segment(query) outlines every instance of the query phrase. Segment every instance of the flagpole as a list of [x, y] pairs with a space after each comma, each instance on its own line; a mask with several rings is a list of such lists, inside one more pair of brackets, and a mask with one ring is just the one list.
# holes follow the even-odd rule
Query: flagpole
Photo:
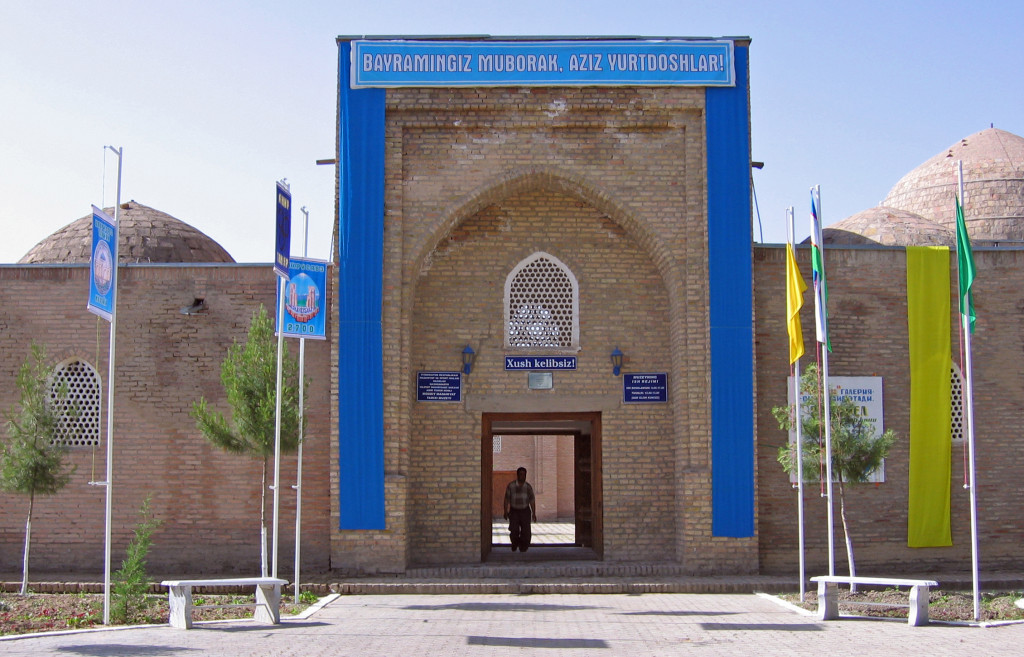
[[[798, 512], [798, 554], [800, 602], [804, 601], [806, 593], [805, 544], [805, 525], [803, 496], [804, 492], [802, 460], [802, 428], [800, 382], [800, 363], [798, 357], [793, 364], [794, 368], [793, 383], [793, 395], [795, 407], [794, 416], [796, 439], [797, 470]], [[789, 248], [793, 250], [795, 256], [794, 238], [795, 234], [795, 222], [794, 209], [791, 205], [787, 210], [787, 228]]]
[[818, 333], [816, 337], [819, 344], [822, 344], [822, 365], [821, 372], [823, 384], [823, 420], [825, 427], [827, 519], [829, 576], [835, 575], [834, 517], [833, 502], [833, 486], [830, 400], [831, 390], [829, 384], [828, 357], [829, 351], [827, 305], [826, 292], [819, 290], [824, 283], [824, 251], [821, 236], [820, 223], [820, 185], [811, 188], [812, 206], [812, 240], [817, 244], [822, 272], [821, 280], [815, 280], [815, 296]]
[[[974, 620], [980, 621], [979, 566], [975, 453], [974, 419], [973, 412], [973, 378], [970, 311], [970, 289], [958, 291], [961, 296], [961, 321], [964, 333], [965, 357], [965, 391], [964, 400], [966, 408], [969, 472], [969, 485], [972, 557], [973, 598]], [[962, 210], [965, 203], [962, 160], [957, 162], [957, 170], [959, 197]]]
[[104, 601], [103, 624], [110, 625], [112, 514], [113, 452], [112, 446], [114, 415], [115, 359], [117, 310], [117, 299], [118, 265], [120, 257], [119, 240], [119, 213], [121, 202], [122, 161], [123, 147], [104, 146], [118, 155], [118, 166], [116, 200], [114, 211], [115, 238], [112, 273], [113, 299], [109, 326], [107, 420], [106, 478], [104, 557]]
[[[298, 418], [298, 431], [297, 464], [296, 483], [293, 487], [296, 491], [295, 541], [294, 558], [294, 577], [293, 588], [295, 604], [299, 604], [300, 594], [300, 561], [301, 539], [301, 513], [302, 491], [303, 460], [304, 424], [304, 378], [305, 338], [299, 338], [299, 382], [298, 399], [299, 403]], [[304, 215], [304, 234], [303, 257], [308, 256], [308, 231], [309, 213], [304, 205], [299, 209]]]

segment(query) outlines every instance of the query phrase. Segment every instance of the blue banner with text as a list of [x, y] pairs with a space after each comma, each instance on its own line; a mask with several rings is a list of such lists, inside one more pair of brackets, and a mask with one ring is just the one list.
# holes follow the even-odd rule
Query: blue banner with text
[[276, 229], [274, 270], [278, 276], [287, 278], [289, 271], [291, 226], [291, 195], [289, 189], [279, 181], [276, 185]]
[[469, 87], [492, 86], [735, 86], [733, 42], [726, 40], [692, 41], [592, 41], [506, 42], [484, 41], [352, 41], [351, 87]]

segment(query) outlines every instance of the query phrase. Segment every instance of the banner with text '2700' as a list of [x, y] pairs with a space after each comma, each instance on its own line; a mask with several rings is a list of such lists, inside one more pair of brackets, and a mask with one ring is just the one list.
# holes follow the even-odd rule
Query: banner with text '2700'
[[652, 41], [637, 40], [579, 41], [356, 41], [352, 42], [351, 87], [475, 87], [498, 86], [735, 86], [733, 42], [728, 40], [691, 41], [686, 40]]
[[326, 314], [325, 295], [328, 263], [325, 261], [291, 257], [288, 270], [288, 279], [285, 285], [284, 316], [283, 336], [316, 339], [326, 339], [325, 322]]

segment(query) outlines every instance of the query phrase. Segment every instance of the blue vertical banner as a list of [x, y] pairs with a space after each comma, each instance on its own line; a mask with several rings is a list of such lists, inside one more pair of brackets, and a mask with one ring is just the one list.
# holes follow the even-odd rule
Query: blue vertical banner
[[754, 533], [754, 466], [755, 460], [754, 411], [751, 173], [748, 80], [748, 46], [737, 44], [735, 51], [736, 83], [734, 87], [706, 88], [706, 133], [708, 208], [708, 264], [711, 394], [712, 536], [752, 537]]
[[[284, 325], [275, 327], [278, 333], [283, 331], [284, 337], [318, 339], [326, 339], [325, 322], [326, 313], [325, 296], [328, 263], [325, 261], [290, 257], [288, 281], [285, 286], [284, 315]], [[280, 307], [280, 298], [274, 307]]]
[[276, 233], [274, 271], [280, 277], [288, 278], [289, 273], [291, 226], [291, 195], [289, 190], [282, 181], [278, 181], [276, 187]]
[[116, 299], [116, 276], [118, 235], [116, 221], [96, 206], [92, 206], [92, 243], [90, 263], [90, 287], [87, 307], [89, 311], [111, 322]]
[[349, 83], [351, 43], [341, 41], [339, 45], [339, 95], [338, 176], [339, 180], [338, 219], [338, 284], [336, 298], [338, 306], [338, 348], [342, 364], [338, 369], [339, 448], [338, 461], [339, 528], [343, 530], [385, 530], [383, 333], [382, 328], [384, 217], [385, 93], [383, 89], [352, 89]]

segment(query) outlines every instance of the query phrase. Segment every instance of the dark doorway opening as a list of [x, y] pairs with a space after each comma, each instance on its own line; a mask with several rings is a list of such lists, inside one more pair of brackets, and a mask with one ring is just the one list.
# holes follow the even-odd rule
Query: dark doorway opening
[[[483, 561], [583, 559], [600, 559], [603, 540], [600, 454], [601, 436], [600, 412], [586, 413], [485, 413], [482, 417], [481, 455], [481, 557]], [[510, 552], [507, 525], [502, 517], [504, 493], [507, 483], [515, 478], [515, 468], [522, 464], [530, 471], [528, 479], [534, 487], [538, 502], [538, 523], [534, 524], [534, 537], [528, 554]]]

